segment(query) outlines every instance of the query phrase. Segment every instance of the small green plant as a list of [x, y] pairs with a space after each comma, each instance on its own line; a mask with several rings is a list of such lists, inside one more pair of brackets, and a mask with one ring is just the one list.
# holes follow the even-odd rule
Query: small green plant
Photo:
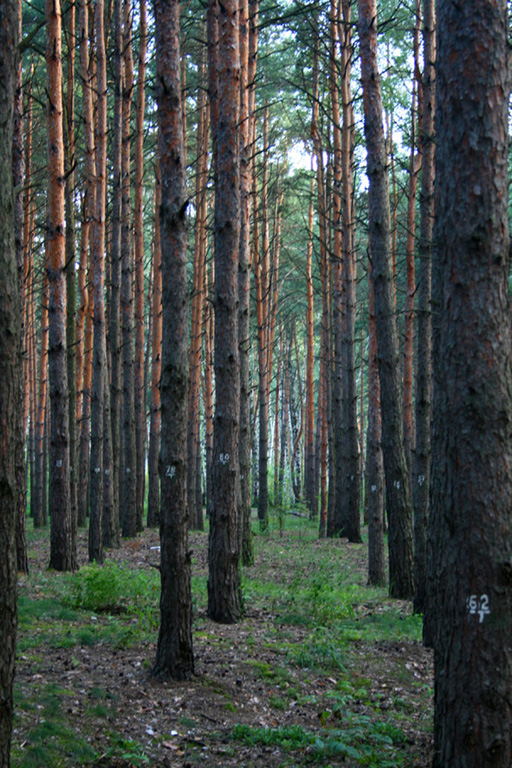
[[271, 745], [279, 746], [286, 750], [301, 748], [310, 745], [314, 743], [314, 737], [306, 732], [300, 725], [294, 725], [274, 728], [262, 727], [253, 727], [243, 724], [237, 724], [233, 729], [232, 734], [232, 738], [250, 746], [261, 744], [266, 746]]
[[113, 744], [105, 753], [105, 757], [112, 757], [128, 761], [131, 765], [139, 767], [149, 763], [149, 758], [144, 754], [143, 747], [137, 742], [133, 740], [124, 738], [117, 734], [113, 734], [111, 738]]

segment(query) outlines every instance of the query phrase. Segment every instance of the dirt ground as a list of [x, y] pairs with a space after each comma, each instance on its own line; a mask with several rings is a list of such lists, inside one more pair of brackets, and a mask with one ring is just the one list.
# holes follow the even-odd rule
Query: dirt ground
[[[194, 627], [195, 678], [187, 683], [161, 683], [148, 675], [155, 655], [155, 642], [125, 649], [100, 644], [51, 650], [43, 646], [30, 655], [18, 658], [17, 684], [26, 694], [37, 681], [52, 682], [73, 693], [66, 700], [67, 724], [85, 737], [102, 757], [93, 764], [99, 768], [127, 768], [136, 764], [165, 768], [191, 768], [201, 765], [244, 768], [273, 768], [310, 765], [362, 765], [347, 758], [330, 757], [325, 762], [314, 761], [308, 746], [290, 751], [278, 745], [245, 744], [230, 737], [235, 724], [274, 728], [296, 725], [311, 733], [324, 726], [329, 704], [328, 694], [337, 684], [337, 675], [291, 666], [277, 638], [286, 637], [287, 643], [304, 643], [310, 630], [299, 626], [279, 627], [279, 619], [268, 610], [256, 610], [249, 605], [239, 625], [216, 625], [200, 610], [196, 612]], [[427, 767], [431, 758], [431, 739], [425, 722], [430, 716], [414, 685], [409, 687], [400, 670], [412, 670], [414, 682], [432, 686], [432, 655], [417, 642], [381, 642], [371, 647], [362, 645], [352, 657], [350, 675], [371, 680], [371, 688], [364, 702], [351, 701], [351, 709], [364, 713], [372, 701], [379, 700], [379, 711], [392, 715], [397, 698], [409, 702], [410, 715], [406, 732], [406, 766]], [[158, 533], [147, 529], [136, 539], [124, 544], [122, 549], [108, 554], [119, 562], [150, 568], [157, 560]], [[107, 748], [113, 732], [141, 746], [137, 754], [114, 755]], [[206, 536], [192, 534], [195, 573], [207, 570]], [[31, 545], [31, 573], [46, 569], [48, 561], [47, 541]], [[21, 713], [13, 740], [21, 745], [38, 715], [37, 710]], [[286, 563], [271, 563], [257, 555], [254, 569], [275, 567], [275, 579], [285, 578]], [[80, 565], [87, 562], [85, 535], [80, 537]], [[100, 716], [91, 715], [91, 706], [100, 697], [104, 706]], [[107, 620], [100, 615], [94, 621]]]

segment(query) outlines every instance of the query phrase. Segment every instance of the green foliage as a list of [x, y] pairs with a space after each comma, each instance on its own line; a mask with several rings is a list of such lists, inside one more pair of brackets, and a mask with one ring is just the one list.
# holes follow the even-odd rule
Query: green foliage
[[136, 628], [139, 633], [156, 630], [159, 622], [159, 585], [156, 573], [122, 567], [114, 563], [108, 562], [100, 566], [93, 564], [83, 568], [72, 578], [70, 595], [67, 599], [73, 607], [89, 610], [99, 613], [118, 614], [124, 613], [134, 617]]

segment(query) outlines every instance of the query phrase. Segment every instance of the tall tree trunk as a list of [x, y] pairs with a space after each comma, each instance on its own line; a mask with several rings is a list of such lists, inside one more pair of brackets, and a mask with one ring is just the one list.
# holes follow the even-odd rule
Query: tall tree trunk
[[406, 234], [406, 262], [407, 282], [406, 301], [403, 336], [403, 381], [404, 403], [404, 442], [406, 458], [410, 482], [412, 481], [412, 452], [414, 445], [413, 369], [414, 308], [416, 287], [415, 271], [416, 198], [418, 177], [421, 166], [421, 155], [417, 150], [416, 130], [417, 108], [421, 101], [419, 77], [419, 42], [421, 21], [420, 0], [416, 2], [416, 22], [414, 32], [414, 68], [412, 88], [411, 123], [411, 143], [409, 167], [409, 179], [407, 205]]
[[[14, 107], [13, 142], [13, 156], [12, 163], [14, 188], [18, 190], [15, 196], [14, 206], [14, 217], [16, 256], [18, 275], [18, 292], [22, 306], [24, 295], [24, 223], [23, 200], [21, 189], [24, 179], [25, 163], [23, 143], [23, 112], [22, 67], [20, 58], [17, 65]], [[24, 463], [24, 452], [25, 434], [23, 416], [23, 404], [24, 392], [23, 381], [19, 378], [19, 386], [17, 410], [18, 420], [16, 439], [16, 482], [18, 491], [17, 498], [16, 533], [17, 571], [28, 574], [28, 562], [25, 529], [27, 498], [27, 488]], [[18, 0], [17, 9], [18, 39], [21, 39], [22, 9], [21, 0]], [[31, 396], [36, 397], [35, 388]], [[33, 432], [36, 426], [32, 425]]]
[[163, 309], [162, 384], [161, 502], [160, 525], [161, 551], [161, 596], [160, 600], [161, 620], [154, 671], [155, 676], [182, 680], [190, 678], [194, 670], [192, 639], [192, 606], [190, 574], [190, 553], [188, 549], [188, 512], [186, 496], [187, 467], [188, 337], [187, 247], [186, 196], [183, 123], [181, 105], [179, 7], [177, 0], [155, 0], [159, 126], [159, 158], [161, 175], [162, 201], [159, 212], [162, 249]]
[[0, 128], [1, 178], [0, 187], [0, 352], [2, 363], [2, 380], [0, 388], [0, 421], [2, 436], [0, 443], [0, 565], [0, 593], [3, 598], [0, 613], [0, 768], [9, 768], [13, 704], [13, 689], [17, 619], [17, 580], [15, 535], [17, 504], [16, 451], [16, 438], [19, 422], [21, 363], [21, 316], [19, 298], [15, 235], [12, 161], [13, 120], [18, 50], [18, 17], [16, 0], [3, 2], [0, 8], [0, 45], [2, 52], [0, 60], [0, 106], [2, 117]]
[[248, 566], [253, 563], [251, 524], [251, 458], [250, 437], [251, 429], [250, 406], [251, 387], [250, 372], [250, 263], [250, 230], [252, 130], [252, 116], [250, 112], [250, 96], [253, 85], [249, 78], [249, 7], [248, 0], [243, 0], [240, 4], [240, 50], [241, 72], [240, 107], [240, 181], [241, 185], [240, 200], [241, 210], [239, 272], [238, 288], [239, 292], [239, 315], [238, 319], [240, 367], [240, 422], [239, 453], [240, 475], [240, 508], [239, 515], [241, 531], [241, 556], [243, 565]]
[[123, 98], [122, 180], [122, 204], [121, 247], [122, 269], [121, 294], [123, 381], [123, 441], [122, 462], [120, 470], [120, 493], [122, 500], [122, 532], [124, 537], [132, 537], [136, 535], [139, 525], [136, 512], [136, 464], [137, 460], [135, 439], [134, 364], [133, 321], [133, 259], [131, 225], [130, 138], [131, 134], [130, 122], [133, 85], [132, 31], [131, 8], [130, 0], [124, 0], [123, 15], [123, 59], [124, 65]]
[[120, 313], [122, 260], [121, 255], [121, 207], [122, 147], [122, 101], [123, 79], [122, 51], [123, 19], [122, 0], [114, 0], [114, 90], [112, 164], [113, 185], [112, 194], [112, 224], [110, 300], [109, 315], [109, 330], [111, 377], [110, 387], [111, 405], [112, 453], [112, 467], [114, 498], [114, 507], [117, 518], [122, 518], [121, 502], [122, 492], [121, 486], [125, 479], [120, 477], [121, 449], [122, 362], [121, 329]]
[[89, 560], [101, 563], [103, 559], [104, 491], [104, 471], [110, 468], [104, 463], [105, 431], [111, 426], [104, 423], [105, 399], [108, 395], [107, 384], [106, 330], [105, 323], [104, 288], [105, 240], [107, 118], [107, 84], [103, 0], [97, 0], [94, 19], [97, 75], [97, 98], [95, 128], [95, 178], [96, 182], [95, 201], [95, 215], [91, 246], [91, 268], [92, 272], [94, 333], [93, 338], [93, 373], [91, 407], [90, 503], [89, 552]]
[[[263, 139], [263, 159], [261, 201], [261, 250], [255, 246], [254, 256], [256, 263], [255, 274], [258, 336], [259, 432], [258, 463], [258, 517], [261, 530], [268, 530], [268, 459], [269, 397], [271, 370], [269, 368], [269, 304], [270, 256], [268, 226], [268, 106], [264, 112]], [[256, 163], [253, 168], [255, 202], [257, 199]]]
[[344, 287], [345, 313], [342, 344], [342, 364], [343, 442], [342, 452], [343, 486], [341, 507], [342, 535], [346, 535], [351, 542], [361, 542], [360, 519], [361, 476], [359, 469], [359, 443], [357, 413], [357, 391], [355, 357], [356, 289], [356, 252], [353, 180], [355, 123], [351, 87], [351, 66], [353, 51], [351, 32], [351, 5], [349, 0], [342, 0], [343, 23], [341, 69], [342, 75], [341, 82], [343, 117], [342, 146], [343, 212], [343, 225], [342, 276]]
[[365, 119], [365, 132], [368, 156], [367, 169], [369, 180], [369, 231], [375, 299], [375, 309], [382, 410], [382, 442], [386, 482], [386, 504], [389, 523], [389, 544], [390, 596], [404, 599], [412, 597], [414, 592], [413, 561], [412, 520], [407, 469], [403, 437], [403, 407], [401, 394], [398, 338], [394, 306], [394, 283], [391, 259], [390, 220], [387, 162], [382, 119], [382, 101], [380, 79], [377, 63], [377, 11], [376, 0], [358, 0], [362, 77]]
[[43, 521], [43, 483], [47, 482], [43, 474], [43, 464], [44, 442], [48, 373], [48, 310], [49, 290], [47, 269], [44, 270], [43, 285], [41, 300], [40, 326], [41, 330], [39, 373], [39, 384], [38, 401], [35, 430], [35, 472], [34, 495], [31, 499], [31, 508], [34, 527], [37, 528], [41, 526]]
[[415, 594], [413, 611], [424, 614], [424, 639], [428, 645], [434, 641], [428, 626], [429, 612], [426, 606], [425, 583], [427, 526], [429, 503], [431, 443], [431, 377], [432, 355], [432, 323], [431, 308], [432, 238], [434, 218], [434, 167], [435, 63], [436, 53], [435, 30], [435, 0], [424, 0], [424, 27], [423, 31], [424, 45], [424, 68], [422, 80], [422, 105], [420, 135], [420, 143], [422, 155], [422, 173], [420, 199], [419, 282], [417, 333], [416, 394], [415, 402], [416, 438], [413, 460], [414, 544]]
[[47, 118], [48, 148], [48, 219], [47, 232], [49, 291], [49, 378], [51, 411], [50, 470], [50, 489], [49, 496], [51, 527], [50, 567], [60, 571], [71, 570], [76, 561], [71, 545], [69, 438], [66, 321], [65, 235], [64, 166], [61, 39], [62, 29], [60, 0], [46, 0], [46, 48], [48, 105]]
[[143, 523], [145, 479], [146, 425], [146, 391], [144, 385], [144, 237], [143, 214], [144, 170], [144, 156], [143, 151], [144, 131], [146, 61], [147, 37], [146, 0], [139, 0], [139, 39], [137, 95], [134, 148], [135, 152], [134, 217], [135, 288], [135, 369], [134, 373], [136, 448], [136, 507], [137, 529], [142, 531]]
[[187, 495], [191, 525], [199, 530], [203, 530], [202, 504], [197, 504], [201, 482], [198, 495], [197, 490], [197, 456], [200, 451], [200, 412], [201, 352], [203, 328], [204, 276], [206, 265], [206, 245], [208, 158], [209, 117], [204, 82], [206, 78], [206, 50], [202, 48], [201, 75], [202, 81], [198, 97], [198, 106], [199, 118], [197, 136], [196, 207], [195, 245], [193, 271], [193, 285], [190, 354], [190, 374], [188, 420], [188, 460]]
[[[66, 87], [64, 120], [63, 124], [64, 138], [65, 204], [66, 227], [65, 238], [66, 260], [67, 320], [66, 334], [67, 344], [67, 367], [69, 390], [69, 434], [71, 541], [72, 552], [76, 555], [77, 537], [77, 434], [76, 407], [76, 250], [74, 190], [75, 182], [75, 88], [74, 79], [75, 75], [76, 17], [75, 2], [70, 2], [66, 8], [67, 22]], [[73, 570], [77, 569], [77, 561], [73, 565]]]
[[305, 476], [306, 498], [311, 515], [316, 508], [315, 471], [315, 432], [314, 409], [314, 298], [312, 268], [313, 242], [313, 220], [314, 214], [313, 191], [313, 181], [311, 181], [310, 200], [308, 220], [308, 239], [306, 261], [307, 299], [306, 326], [307, 341], [306, 348], [306, 411], [305, 446]]
[[434, 361], [431, 503], [429, 534], [429, 587], [436, 590], [429, 598], [429, 609], [434, 611], [435, 691], [433, 768], [508, 768], [512, 763], [512, 661], [509, 642], [512, 631], [511, 521], [512, 469], [512, 387], [509, 279], [509, 162], [508, 113], [510, 86], [507, 5], [506, 0], [466, 1], [462, 4], [441, 0], [437, 6], [438, 55], [436, 63], [437, 103], [436, 126], [436, 218], [434, 227], [435, 263], [433, 274], [433, 295], [437, 308], [434, 324]]
[[158, 462], [160, 451], [161, 427], [161, 409], [160, 386], [162, 359], [162, 271], [160, 225], [161, 188], [160, 169], [157, 161], [155, 200], [155, 227], [153, 249], [153, 287], [152, 310], [153, 315], [152, 328], [152, 355], [150, 425], [148, 461], [148, 515], [147, 524], [149, 528], [160, 524], [160, 483], [158, 467]]
[[373, 283], [370, 264], [369, 285], [369, 330], [368, 353], [369, 357], [368, 368], [368, 520], [368, 552], [369, 556], [368, 573], [368, 584], [382, 587], [386, 582], [386, 572], [384, 550], [384, 471], [381, 439], [382, 429], [380, 390], [376, 325], [375, 320]]
[[[240, 81], [239, 35], [236, 0], [226, 0], [218, 9], [219, 40], [217, 64], [218, 68], [218, 96], [219, 116], [215, 138], [217, 156], [214, 236], [215, 240], [215, 379], [216, 393], [212, 471], [213, 501], [210, 523], [208, 597], [208, 616], [214, 620], [227, 623], [237, 622], [241, 614], [241, 595], [239, 565], [238, 509], [239, 477], [238, 437], [239, 431], [240, 385], [238, 322], [238, 267], [240, 236], [240, 166], [238, 150]], [[216, 62], [210, 60], [209, 65], [214, 67]]]

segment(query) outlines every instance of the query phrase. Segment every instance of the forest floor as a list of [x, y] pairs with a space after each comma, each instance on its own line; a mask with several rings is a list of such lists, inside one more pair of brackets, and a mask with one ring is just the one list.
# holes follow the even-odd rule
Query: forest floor
[[151, 678], [158, 629], [158, 533], [149, 529], [108, 554], [107, 566], [87, 566], [87, 536], [80, 532], [79, 572], [74, 575], [48, 572], [49, 532], [29, 531], [30, 576], [20, 578], [18, 650], [13, 765], [20, 768], [127, 768], [137, 766], [168, 768], [222, 767], [269, 768], [300, 766], [362, 766], [426, 768], [432, 759], [432, 655], [420, 644], [421, 624], [408, 603], [389, 599], [385, 590], [366, 587], [367, 545], [350, 545], [344, 540], [318, 540], [310, 522], [299, 517], [286, 516], [287, 531], [254, 536], [255, 564], [242, 572], [245, 615], [238, 625], [219, 625], [206, 616], [207, 533], [192, 533], [195, 676], [189, 683], [160, 683]]

